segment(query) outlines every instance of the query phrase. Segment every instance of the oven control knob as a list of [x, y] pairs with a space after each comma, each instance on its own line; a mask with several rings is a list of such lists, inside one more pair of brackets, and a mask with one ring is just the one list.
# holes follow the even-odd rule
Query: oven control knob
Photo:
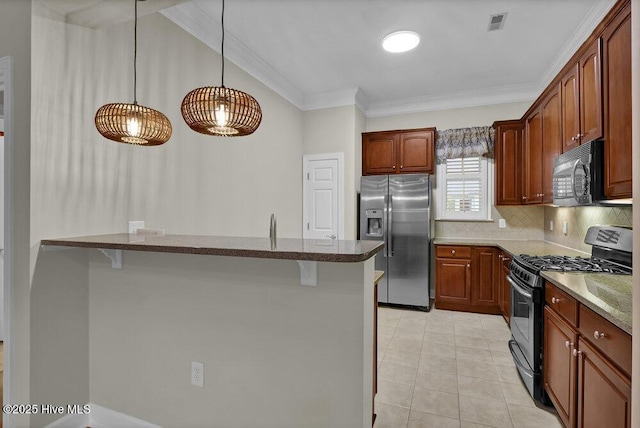
[[598, 340], [600, 339], [604, 339], [606, 336], [607, 335], [603, 332], [594, 331], [594, 339]]

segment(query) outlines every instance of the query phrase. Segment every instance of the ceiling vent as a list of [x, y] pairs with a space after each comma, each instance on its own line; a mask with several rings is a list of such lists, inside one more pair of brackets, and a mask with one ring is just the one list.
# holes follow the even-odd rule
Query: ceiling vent
[[488, 27], [488, 31], [492, 31], [501, 30], [504, 26], [504, 21], [505, 23], [507, 13], [501, 13], [499, 14], [491, 15]]

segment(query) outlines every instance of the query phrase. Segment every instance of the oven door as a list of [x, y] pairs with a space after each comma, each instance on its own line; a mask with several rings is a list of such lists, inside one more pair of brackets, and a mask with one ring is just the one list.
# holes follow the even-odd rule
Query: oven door
[[534, 366], [535, 329], [534, 296], [533, 298], [534, 289], [522, 282], [517, 277], [508, 276], [507, 278], [511, 286], [511, 297], [510, 322], [512, 337], [519, 349], [520, 359], [524, 357], [525, 361], [516, 361], [516, 363], [525, 363], [529, 370]]

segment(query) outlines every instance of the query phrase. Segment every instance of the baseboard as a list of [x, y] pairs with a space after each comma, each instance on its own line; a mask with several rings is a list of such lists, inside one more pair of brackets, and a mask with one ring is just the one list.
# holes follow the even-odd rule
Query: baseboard
[[148, 422], [107, 408], [94, 404], [90, 403], [90, 413], [86, 414], [69, 414], [47, 425], [45, 428], [142, 428], [162, 428], [159, 426]]

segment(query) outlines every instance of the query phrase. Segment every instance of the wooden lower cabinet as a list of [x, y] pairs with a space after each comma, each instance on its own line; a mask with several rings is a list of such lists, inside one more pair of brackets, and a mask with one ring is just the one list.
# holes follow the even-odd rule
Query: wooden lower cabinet
[[608, 360], [586, 341], [581, 338], [578, 341], [578, 349], [577, 352], [578, 365], [577, 426], [581, 428], [598, 428], [602, 427], [613, 428], [631, 427], [631, 381]]
[[576, 414], [576, 382], [577, 370], [576, 359], [572, 354], [577, 338], [577, 332], [557, 315], [549, 307], [545, 307], [544, 316], [544, 369], [543, 374], [544, 386], [557, 411], [560, 418], [566, 427], [574, 427]]
[[437, 245], [435, 269], [436, 287], [435, 306], [440, 309], [456, 310], [485, 313], [500, 314], [499, 297], [498, 253], [498, 249], [494, 247], [452, 246], [446, 245]]
[[[575, 318], [572, 311], [557, 312], [551, 299], [555, 298], [556, 305], [559, 299], [556, 287], [547, 283], [546, 303], [544, 317], [544, 363], [543, 372], [544, 386], [564, 425], [569, 428], [631, 428], [631, 381], [630, 377], [631, 345], [631, 337], [608, 321], [578, 303], [580, 316]], [[575, 319], [578, 327], [569, 318]]]

